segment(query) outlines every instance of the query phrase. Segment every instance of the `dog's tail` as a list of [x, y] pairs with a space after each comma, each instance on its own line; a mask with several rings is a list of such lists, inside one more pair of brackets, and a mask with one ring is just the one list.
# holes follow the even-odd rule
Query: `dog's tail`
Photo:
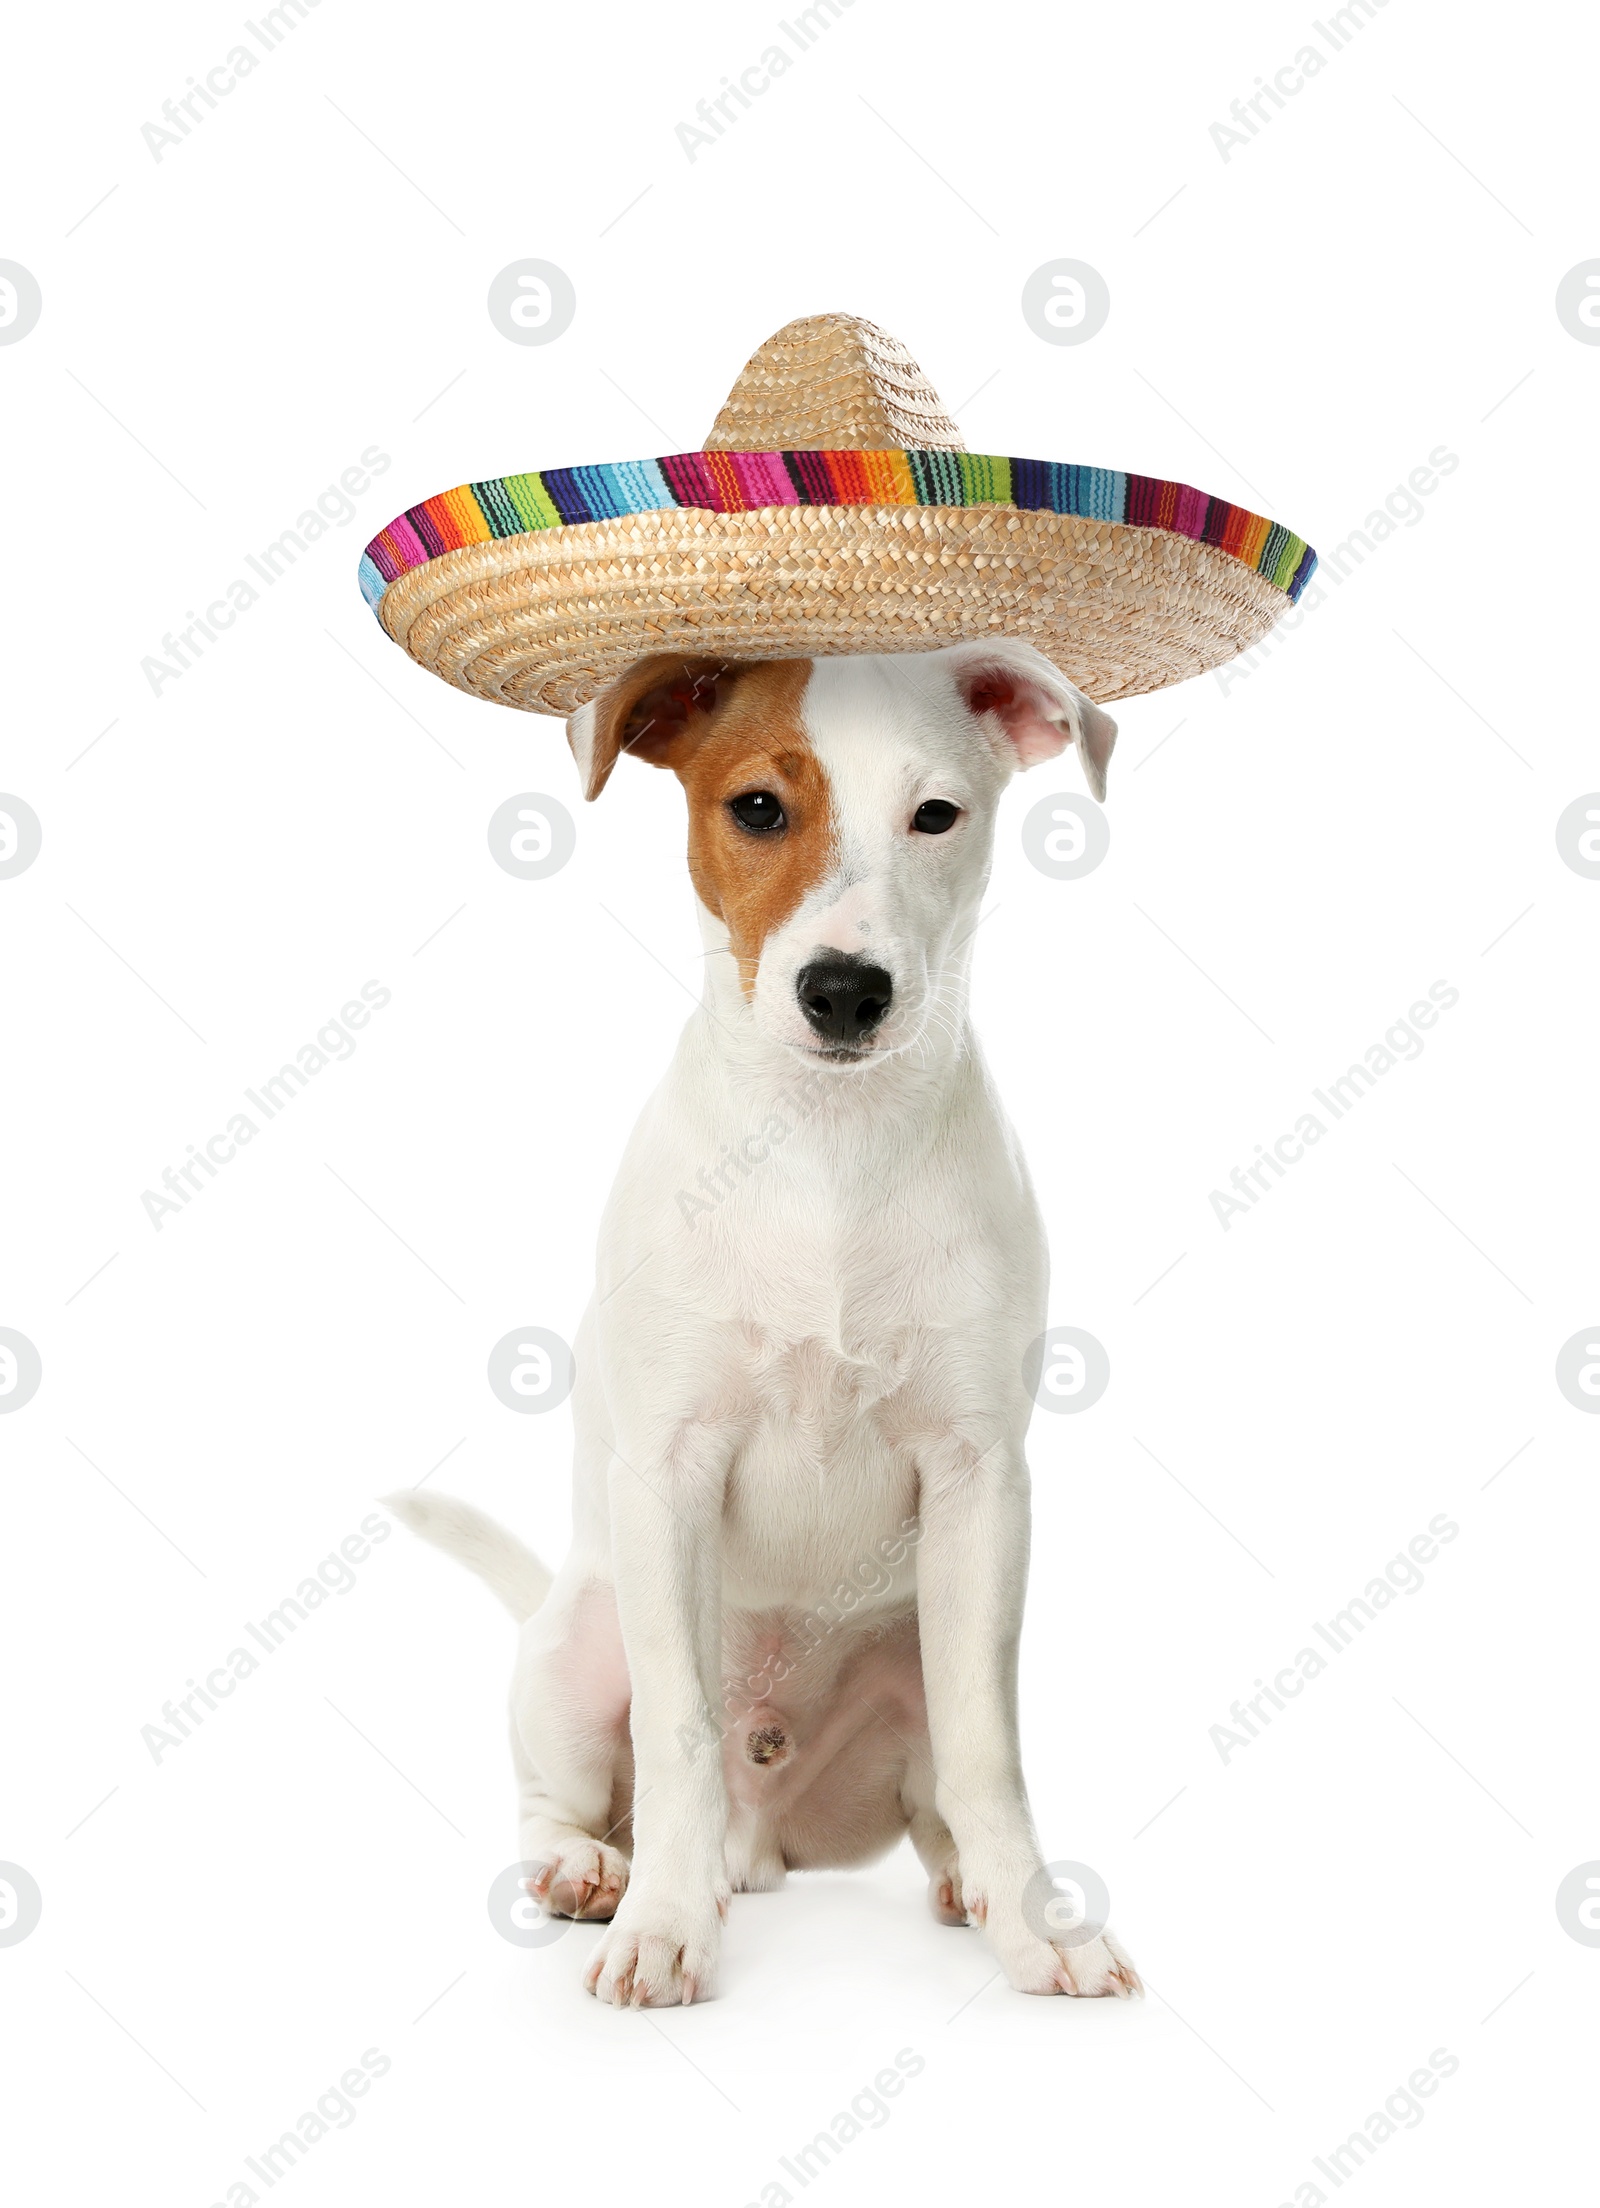
[[412, 1488], [380, 1498], [386, 1508], [423, 1539], [457, 1559], [483, 1579], [520, 1624], [540, 1608], [552, 1584], [552, 1574], [519, 1539], [475, 1507], [453, 1497], [423, 1494]]

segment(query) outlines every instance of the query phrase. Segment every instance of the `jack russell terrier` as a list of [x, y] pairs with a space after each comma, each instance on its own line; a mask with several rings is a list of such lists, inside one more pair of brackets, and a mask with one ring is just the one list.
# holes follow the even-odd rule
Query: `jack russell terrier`
[[387, 1499], [397, 1516], [481, 1574], [522, 1624], [510, 1713], [528, 1888], [550, 1914], [607, 1922], [585, 1981], [608, 2004], [685, 2005], [711, 1990], [730, 1893], [776, 1888], [789, 1870], [861, 1865], [911, 1834], [941, 1924], [981, 1923], [1013, 1987], [1035, 1994], [1132, 1995], [1141, 1981], [1112, 1935], [1058, 1942], [1035, 1900], [1045, 1875], [1020, 1765], [1016, 1672], [1029, 1546], [1026, 1352], [1046, 1328], [1046, 1244], [1029, 1177], [969, 1025], [968, 971], [1001, 792], [1012, 774], [1076, 746], [1089, 787], [1101, 798], [1116, 725], [1030, 646], [1001, 640], [917, 654], [735, 663], [645, 659], [572, 717], [567, 733], [591, 800], [625, 752], [676, 772], [689, 801], [689, 864], [707, 956], [705, 994], [629, 1143], [600, 1229], [595, 1297], [576, 1338], [574, 1545], [554, 1579], [524, 1545], [466, 1504], [412, 1492]]

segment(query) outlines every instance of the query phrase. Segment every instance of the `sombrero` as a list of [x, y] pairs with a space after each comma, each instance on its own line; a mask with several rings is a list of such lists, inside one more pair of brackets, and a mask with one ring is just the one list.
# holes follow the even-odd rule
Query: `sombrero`
[[385, 630], [419, 663], [460, 689], [521, 710], [567, 716], [643, 656], [682, 649], [743, 659], [918, 651], [999, 635], [1029, 641], [1099, 703], [1158, 689], [1218, 665], [1257, 643], [1306, 586], [1316, 555], [1288, 528], [1186, 485], [1101, 467], [970, 453], [910, 354], [870, 322], [833, 313], [792, 322], [755, 352], [700, 451], [660, 458], [559, 468], [464, 484], [405, 510], [369, 543], [360, 565], [362, 588]]

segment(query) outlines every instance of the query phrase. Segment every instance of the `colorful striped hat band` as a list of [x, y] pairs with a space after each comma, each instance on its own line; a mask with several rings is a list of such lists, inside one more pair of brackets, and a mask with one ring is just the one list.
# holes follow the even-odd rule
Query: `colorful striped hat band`
[[383, 626], [417, 661], [461, 689], [527, 710], [566, 716], [644, 655], [679, 649], [746, 659], [920, 650], [997, 635], [1027, 639], [1102, 704], [1180, 681], [1250, 649], [1299, 596], [1316, 563], [1309, 546], [1281, 525], [1188, 486], [1110, 469], [968, 453], [916, 364], [892, 338], [853, 317], [831, 315], [789, 324], [752, 357], [701, 452], [516, 475], [466, 484], [408, 508], [370, 542], [360, 564], [361, 587]]

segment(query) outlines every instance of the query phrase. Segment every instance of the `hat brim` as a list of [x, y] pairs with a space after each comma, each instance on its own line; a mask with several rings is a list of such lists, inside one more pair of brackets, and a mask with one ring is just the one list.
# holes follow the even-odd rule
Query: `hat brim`
[[921, 651], [997, 635], [1029, 640], [1100, 703], [1161, 688], [1221, 664], [1257, 643], [1301, 593], [1316, 563], [1308, 545], [1283, 527], [1190, 487], [1112, 471], [950, 451], [742, 454], [716, 452], [475, 482], [407, 510], [366, 547], [361, 583], [384, 628], [417, 662], [464, 691], [524, 710], [567, 716], [645, 654], [676, 650], [746, 659]]

